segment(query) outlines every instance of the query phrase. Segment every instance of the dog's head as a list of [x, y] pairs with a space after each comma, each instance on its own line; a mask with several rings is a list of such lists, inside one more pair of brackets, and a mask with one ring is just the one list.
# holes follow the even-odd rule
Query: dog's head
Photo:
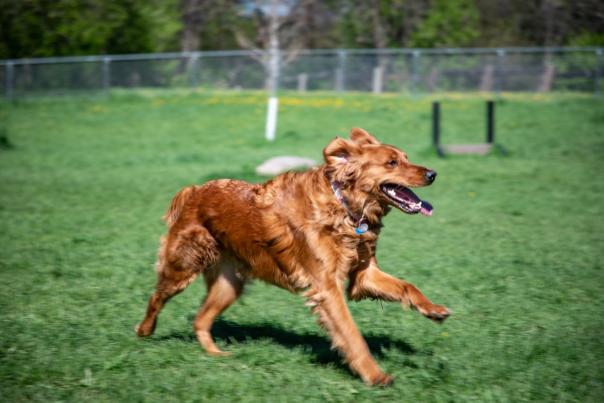
[[421, 213], [425, 215], [432, 215], [432, 205], [422, 200], [408, 188], [426, 186], [432, 184], [436, 177], [436, 172], [427, 168], [410, 163], [405, 153], [394, 146], [382, 144], [374, 137], [362, 129], [356, 128], [350, 132], [350, 140], [337, 137], [327, 145], [323, 151], [326, 164], [326, 172], [329, 179], [340, 184], [351, 196], [360, 200], [374, 199], [383, 204], [388, 204], [396, 207], [406, 213], [411, 214]]

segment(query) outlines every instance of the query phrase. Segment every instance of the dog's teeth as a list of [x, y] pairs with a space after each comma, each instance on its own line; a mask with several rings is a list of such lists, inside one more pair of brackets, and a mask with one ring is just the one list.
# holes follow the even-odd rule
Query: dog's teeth
[[415, 203], [409, 203], [409, 208], [413, 210], [420, 209], [422, 205], [422, 201]]

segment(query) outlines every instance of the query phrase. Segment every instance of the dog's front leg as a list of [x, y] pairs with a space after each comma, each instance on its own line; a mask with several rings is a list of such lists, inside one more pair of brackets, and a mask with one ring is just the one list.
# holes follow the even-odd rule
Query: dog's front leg
[[334, 283], [306, 293], [309, 300], [308, 305], [313, 306], [313, 312], [319, 315], [319, 322], [328, 332], [331, 337], [333, 346], [339, 350], [350, 367], [355, 372], [369, 385], [390, 385], [394, 379], [382, 371], [372, 357], [365, 341], [354, 322], [347, 305], [341, 288]]
[[348, 291], [349, 298], [353, 300], [360, 300], [366, 298], [376, 298], [388, 301], [399, 301], [406, 306], [415, 309], [428, 318], [438, 322], [442, 322], [450, 315], [450, 311], [446, 307], [432, 303], [428, 298], [423, 295], [419, 289], [412, 284], [394, 277], [380, 270], [374, 256], [367, 267], [361, 269], [351, 273]]

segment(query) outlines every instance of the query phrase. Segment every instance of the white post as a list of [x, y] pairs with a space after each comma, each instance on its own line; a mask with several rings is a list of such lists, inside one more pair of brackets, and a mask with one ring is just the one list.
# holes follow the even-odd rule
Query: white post
[[339, 67], [335, 69], [335, 91], [340, 93], [343, 89], [343, 70]]
[[277, 124], [278, 100], [277, 96], [271, 96], [268, 101], [267, 121], [266, 126], [266, 131], [265, 136], [268, 141], [274, 141]]
[[307, 87], [308, 75], [305, 73], [303, 73], [298, 75], [298, 86], [297, 84], [298, 92], [299, 92], [303, 93], [307, 91]]
[[373, 86], [372, 84], [373, 92], [374, 94], [378, 94], [382, 92], [383, 74], [383, 68], [378, 66], [373, 69]]
[[279, 21], [278, 10], [280, 0], [271, 0], [269, 27], [269, 39], [268, 60], [265, 61], [265, 66], [267, 69], [267, 89], [269, 93], [265, 137], [267, 141], [274, 141], [276, 133], [277, 122], [278, 104], [277, 92], [279, 83], [280, 67], [279, 36], [278, 38]]

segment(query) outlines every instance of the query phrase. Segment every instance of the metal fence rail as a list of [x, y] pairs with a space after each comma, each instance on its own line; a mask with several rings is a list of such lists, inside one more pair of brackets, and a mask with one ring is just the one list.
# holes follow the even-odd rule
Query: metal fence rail
[[[447, 92], [529, 92], [574, 91], [601, 94], [603, 89], [604, 59], [604, 48], [473, 48], [469, 49], [395, 49], [369, 50], [363, 49], [305, 50], [293, 54], [283, 51], [279, 55], [278, 85], [280, 89], [304, 92], [313, 90], [384, 92], [415, 94]], [[0, 61], [0, 93], [7, 99], [30, 96], [106, 91], [113, 88], [182, 88], [187, 87], [208, 89], [259, 90], [267, 88], [268, 71], [261, 59], [268, 54], [251, 51], [214, 51], [202, 52], [71, 57], [6, 60]]]

